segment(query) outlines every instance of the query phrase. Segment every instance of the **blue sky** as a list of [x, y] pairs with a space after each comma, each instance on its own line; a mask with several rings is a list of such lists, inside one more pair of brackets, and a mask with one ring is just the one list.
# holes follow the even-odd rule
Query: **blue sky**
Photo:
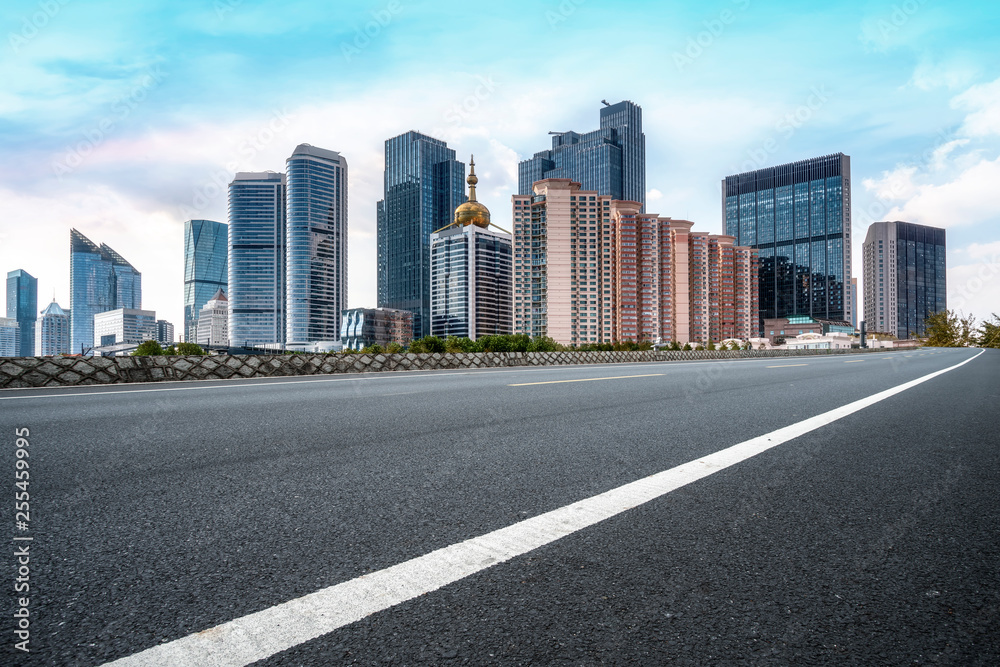
[[548, 146], [548, 130], [596, 129], [600, 101], [629, 99], [643, 106], [647, 147], [647, 208], [654, 213], [696, 221], [696, 229], [721, 232], [720, 180], [731, 173], [842, 151], [852, 157], [855, 276], [861, 277], [860, 244], [872, 220], [899, 219], [948, 228], [950, 305], [982, 318], [1000, 310], [1000, 218], [992, 195], [1000, 180], [1000, 12], [996, 2], [888, 1], [804, 3], [752, 0], [611, 3], [593, 0], [494, 3], [385, 1], [343, 2], [216, 0], [130, 3], [74, 0], [7, 1], [0, 12], [0, 271], [22, 268], [39, 278], [40, 308], [53, 296], [68, 308], [68, 232], [71, 227], [118, 250], [144, 274], [144, 306], [179, 326], [182, 320], [182, 222], [191, 216], [226, 221], [225, 185], [236, 171], [281, 169], [295, 145], [304, 142], [342, 152], [349, 164], [349, 305], [375, 306], [375, 204], [382, 194], [383, 140], [414, 128], [446, 140], [464, 161], [475, 152], [483, 199], [501, 226], [508, 227], [517, 161]]

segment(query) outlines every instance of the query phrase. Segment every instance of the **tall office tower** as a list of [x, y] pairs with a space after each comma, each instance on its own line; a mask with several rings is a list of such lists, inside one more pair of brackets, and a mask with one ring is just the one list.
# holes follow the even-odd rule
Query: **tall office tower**
[[17, 356], [27, 357], [36, 355], [34, 347], [35, 331], [35, 324], [37, 316], [37, 279], [33, 277], [24, 270], [17, 270], [7, 273], [6, 317], [16, 319], [19, 326], [19, 335]]
[[899, 340], [925, 336], [926, 330], [925, 321], [930, 315], [947, 309], [946, 252], [946, 233], [944, 229], [904, 222], [876, 222], [869, 227], [863, 246], [863, 270], [865, 297], [864, 312], [868, 331], [894, 334]]
[[275, 172], [240, 172], [229, 185], [228, 274], [230, 318], [229, 330], [231, 345], [246, 346], [282, 344], [285, 339], [285, 308], [286, 176]]
[[378, 306], [382, 308], [403, 309], [414, 313], [413, 332], [415, 339], [431, 334], [430, 237], [432, 232], [449, 224], [456, 207], [467, 200], [464, 193], [465, 164], [456, 160], [455, 152], [443, 141], [412, 131], [387, 140], [385, 146], [384, 199], [377, 203], [378, 291]]
[[535, 184], [533, 197], [514, 196], [514, 307], [515, 331], [535, 337], [548, 336], [566, 345], [614, 341], [671, 341], [704, 343], [732, 338], [748, 339], [757, 333], [757, 261], [754, 249], [734, 246], [734, 238], [690, 231], [694, 223], [643, 213], [638, 202], [617, 201], [580, 188], [580, 184], [564, 179], [549, 179]]
[[19, 325], [16, 319], [12, 318], [0, 318], [0, 357], [17, 357], [20, 343]]
[[204, 346], [229, 346], [228, 328], [229, 312], [228, 298], [220, 288], [200, 311], [198, 323], [197, 344]]
[[39, 356], [51, 356], [70, 353], [70, 314], [64, 310], [54, 301], [41, 312], [41, 316], [36, 324], [35, 354]]
[[852, 275], [851, 258], [851, 202], [850, 157], [840, 153], [726, 177], [722, 183], [722, 202], [725, 233], [737, 238], [737, 244], [758, 249], [760, 261], [759, 282], [760, 332], [765, 319], [807, 316], [822, 320], [851, 322], [855, 305], [851, 301], [849, 286]]
[[487, 207], [476, 200], [476, 178], [474, 158], [470, 162], [469, 199], [455, 210], [454, 222], [431, 235], [431, 331], [434, 336], [445, 338], [450, 336], [465, 337], [475, 340], [481, 336], [513, 333], [512, 310], [512, 237], [508, 232], [490, 229], [490, 213]]
[[851, 280], [851, 303], [855, 305], [852, 309], [852, 317], [851, 324], [854, 329], [858, 329], [858, 317], [860, 308], [859, 306], [858, 279], [854, 276]]
[[629, 100], [612, 105], [606, 104], [600, 111], [600, 130], [582, 134], [573, 131], [553, 133], [551, 149], [540, 152], [519, 164], [519, 195], [530, 196], [534, 182], [546, 179], [568, 179], [580, 183], [583, 190], [596, 192], [614, 199], [638, 202], [644, 209], [645, 199], [645, 137], [642, 130], [642, 109]]
[[184, 340], [190, 342], [195, 341], [200, 310], [218, 290], [228, 290], [228, 228], [226, 224], [207, 220], [189, 220], [184, 223], [184, 238], [185, 242], [184, 259], [185, 263], [184, 284]]
[[286, 341], [289, 346], [320, 342], [334, 342], [340, 339], [340, 316], [347, 303], [348, 195], [348, 166], [345, 158], [336, 152], [300, 144], [286, 162], [288, 187], [286, 258]]
[[105, 244], [98, 246], [76, 230], [71, 229], [71, 254], [70, 279], [71, 353], [77, 354], [94, 345], [94, 316], [99, 313], [122, 308], [141, 309], [141, 274], [120, 255]]
[[405, 310], [374, 308], [356, 308], [343, 311], [341, 338], [344, 348], [359, 351], [368, 346], [377, 344], [384, 347], [392, 343], [407, 346], [413, 339], [413, 312]]
[[155, 338], [161, 345], [168, 346], [176, 342], [175, 335], [175, 328], [173, 324], [168, 321], [160, 319], [156, 321], [156, 336]]

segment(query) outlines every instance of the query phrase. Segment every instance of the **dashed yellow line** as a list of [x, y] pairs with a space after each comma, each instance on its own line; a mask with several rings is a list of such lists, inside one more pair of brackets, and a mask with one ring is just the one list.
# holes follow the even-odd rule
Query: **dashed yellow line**
[[665, 375], [663, 374], [646, 374], [644, 375], [616, 376], [566, 380], [549, 381], [513, 384], [507, 385], [513, 387], [566, 383], [583, 382], [606, 380], [610, 380], [636, 378], [652, 377]]
[[863, 359], [857, 359], [859, 360], [854, 360], [846, 361], [843, 363], [861, 363], [867, 361]]

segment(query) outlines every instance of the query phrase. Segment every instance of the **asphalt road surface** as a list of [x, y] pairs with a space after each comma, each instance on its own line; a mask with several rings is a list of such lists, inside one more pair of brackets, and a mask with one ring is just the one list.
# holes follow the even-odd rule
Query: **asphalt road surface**
[[[1000, 350], [920, 350], [859, 356], [402, 373], [77, 388], [0, 391], [3, 520], [7, 526], [2, 664], [86, 665], [233, 664], [289, 665], [800, 664], [847, 665], [998, 665], [1000, 655]], [[28, 521], [15, 516], [16, 493], [30, 492]], [[27, 429], [27, 459], [18, 459], [16, 429]], [[29, 486], [15, 487], [17, 470], [30, 471]]]

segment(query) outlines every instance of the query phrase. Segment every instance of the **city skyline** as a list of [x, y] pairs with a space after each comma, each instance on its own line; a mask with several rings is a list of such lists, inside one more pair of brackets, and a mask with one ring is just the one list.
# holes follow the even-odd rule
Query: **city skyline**
[[[38, 7], [32, 2], [9, 2], [0, 12], [10, 34], [0, 59], [9, 86], [0, 109], [2, 213], [0, 257], [4, 271], [24, 269], [39, 279], [39, 294], [70, 304], [66, 248], [43, 249], [45, 239], [60, 239], [70, 226], [119, 250], [144, 276], [144, 305], [178, 326], [183, 322], [183, 223], [190, 219], [226, 220], [226, 187], [236, 172], [276, 169], [299, 142], [334, 147], [351, 160], [349, 307], [376, 306], [375, 203], [381, 198], [384, 138], [415, 130], [447, 142], [459, 155], [478, 154], [481, 176], [492, 185], [479, 194], [504, 228], [510, 225], [507, 201], [517, 190], [517, 164], [546, 145], [549, 131], [590, 130], [600, 101], [632, 100], [644, 110], [647, 210], [697, 221], [700, 229], [720, 233], [719, 184], [724, 176], [838, 152], [853, 156], [853, 276], [860, 277], [860, 245], [870, 222], [896, 219], [948, 229], [948, 306], [986, 319], [1000, 300], [1000, 225], [989, 200], [989, 185], [1000, 173], [1000, 59], [990, 48], [1000, 11], [974, 3], [949, 4], [830, 2], [806, 15], [740, 1], [699, 5], [638, 3], [626, 9], [594, 1], [537, 6], [521, 3], [472, 10], [458, 4], [421, 7], [392, 2], [329, 10], [303, 3], [281, 16], [239, 2], [175, 4], [153, 34], [152, 8], [62, 5], [43, 25], [22, 34]], [[522, 42], [488, 34], [457, 63], [448, 53], [454, 31], [468, 24], [516, 26]], [[615, 58], [588, 52], [579, 45], [610, 30], [628, 30], [632, 37]], [[792, 62], [763, 45], [779, 42], [799, 54]], [[737, 62], [751, 75], [734, 78], [730, 65]], [[553, 75], [568, 68], [581, 76]]]

